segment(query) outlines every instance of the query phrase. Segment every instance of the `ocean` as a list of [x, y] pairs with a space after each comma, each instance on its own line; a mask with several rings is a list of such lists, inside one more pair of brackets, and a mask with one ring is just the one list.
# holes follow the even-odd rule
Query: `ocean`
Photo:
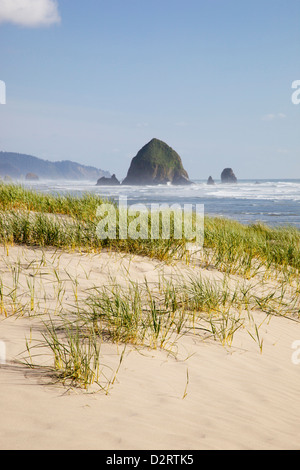
[[153, 203], [180, 204], [182, 208], [187, 204], [191, 205], [202, 204], [206, 215], [216, 216], [233, 219], [245, 224], [261, 222], [271, 226], [283, 226], [287, 225], [296, 227], [300, 229], [300, 179], [290, 180], [242, 180], [235, 184], [221, 184], [218, 180], [214, 186], [208, 186], [206, 181], [198, 180], [192, 186], [173, 186], [169, 185], [149, 186], [96, 186], [93, 182], [83, 181], [41, 181], [32, 183], [22, 183], [29, 187], [47, 193], [53, 193], [70, 194], [79, 196], [87, 192], [93, 193], [118, 202], [120, 197], [127, 197], [127, 205], [141, 203], [149, 207]]

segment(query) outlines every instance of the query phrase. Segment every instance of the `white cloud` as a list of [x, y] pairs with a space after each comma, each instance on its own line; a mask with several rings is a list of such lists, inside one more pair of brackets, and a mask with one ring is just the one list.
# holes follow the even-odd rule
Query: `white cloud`
[[4, 23], [6, 22], [28, 27], [48, 26], [60, 22], [61, 19], [58, 10], [58, 6], [56, 0], [0, 0], [0, 23]]
[[282, 113], [277, 113], [279, 114], [268, 114], [263, 116], [262, 119], [262, 120], [267, 121], [272, 121], [278, 119], [285, 119], [287, 117], [286, 115]]

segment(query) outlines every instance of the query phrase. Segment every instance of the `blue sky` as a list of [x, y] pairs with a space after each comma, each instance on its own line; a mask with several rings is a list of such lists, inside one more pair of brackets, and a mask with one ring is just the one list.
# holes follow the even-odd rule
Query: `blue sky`
[[[153, 0], [0, 0], [0, 80], [6, 81], [7, 105], [0, 105], [0, 150], [25, 153], [51, 160], [68, 159], [107, 170], [121, 178], [125, 177], [132, 157], [153, 137], [163, 140], [179, 153], [191, 178], [219, 178], [224, 167], [232, 167], [239, 178], [300, 178], [300, 140], [299, 135], [300, 107], [291, 103], [292, 82], [300, 79], [300, 0]], [[21, 13], [11, 7], [14, 2], [27, 6]], [[34, 11], [39, 4], [45, 10]]]

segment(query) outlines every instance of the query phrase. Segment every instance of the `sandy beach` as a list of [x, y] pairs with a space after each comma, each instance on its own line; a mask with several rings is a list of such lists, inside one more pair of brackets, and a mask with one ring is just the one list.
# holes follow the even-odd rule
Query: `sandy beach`
[[[15, 303], [20, 309], [13, 314], [8, 309], [1, 315], [0, 340], [6, 345], [6, 362], [0, 366], [0, 405], [1, 409], [0, 432], [0, 449], [86, 449], [125, 450], [294, 449], [300, 449], [300, 366], [297, 362], [293, 343], [300, 339], [300, 325], [298, 321], [280, 316], [269, 316], [258, 310], [253, 312], [263, 343], [262, 349], [248, 332], [247, 323], [235, 333], [232, 344], [228, 345], [190, 332], [179, 338], [173, 351], [141, 347], [117, 345], [105, 341], [101, 347], [101, 357], [109, 373], [117, 368], [123, 351], [124, 356], [116, 377], [107, 394], [93, 387], [87, 391], [52, 383], [39, 368], [29, 368], [19, 360], [26, 355], [26, 341], [33, 344], [41, 338], [44, 318], [54, 313], [58, 303], [67, 311], [75, 297], [82, 300], [89, 289], [109, 284], [113, 280], [125, 288], [128, 281], [147, 282], [154, 287], [161, 276], [179, 281], [192, 273], [221, 283], [223, 274], [216, 270], [201, 268], [196, 262], [187, 265], [182, 262], [167, 264], [141, 257], [111, 253], [90, 254], [13, 246], [2, 247], [0, 249], [0, 271], [3, 284], [12, 291], [18, 265], [18, 289]], [[33, 290], [29, 282], [35, 278], [33, 315], [23, 313], [19, 305], [29, 305]], [[43, 365], [50, 357], [41, 355], [37, 360]], [[232, 278], [232, 284], [240, 282], [237, 276]], [[57, 279], [62, 280], [59, 289]]]

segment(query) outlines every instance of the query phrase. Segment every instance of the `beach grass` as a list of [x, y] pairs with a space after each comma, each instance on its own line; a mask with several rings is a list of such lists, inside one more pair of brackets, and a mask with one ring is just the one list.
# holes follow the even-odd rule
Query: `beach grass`
[[[24, 188], [20, 185], [0, 184], [0, 243], [6, 247], [8, 254], [10, 245], [22, 245], [34, 247], [95, 252], [106, 250], [145, 256], [169, 263], [180, 260], [187, 266], [197, 264], [199, 274], [175, 281], [163, 278], [156, 286], [130, 281], [127, 290], [114, 280], [109, 285], [96, 287], [86, 292], [83, 299], [78, 299], [78, 281], [75, 274], [65, 273], [73, 286], [73, 301], [68, 300], [68, 310], [66, 314], [64, 301], [65, 289], [57, 269], [53, 266], [53, 274], [56, 305], [51, 313], [44, 307], [50, 318], [44, 325], [43, 345], [54, 358], [50, 369], [53, 376], [65, 383], [77, 384], [85, 388], [97, 383], [103, 390], [108, 390], [115, 379], [117, 371], [112, 371], [112, 378], [106, 378], [104, 372], [105, 366], [100, 358], [102, 344], [107, 341], [118, 345], [163, 349], [174, 355], [178, 339], [184, 334], [193, 334], [204, 340], [218, 341], [225, 346], [231, 346], [237, 330], [246, 328], [262, 353], [263, 339], [254, 317], [256, 311], [262, 312], [267, 316], [280, 315], [300, 321], [300, 231], [293, 227], [271, 228], [260, 223], [245, 225], [227, 219], [204, 216], [204, 244], [193, 253], [189, 251], [190, 240], [175, 238], [171, 219], [171, 235], [169, 239], [123, 239], [119, 238], [102, 240], [97, 236], [97, 208], [106, 201], [95, 195], [85, 194], [81, 197], [45, 194]], [[0, 314], [7, 316], [11, 314], [35, 316], [41, 313], [41, 296], [35, 276], [40, 266], [32, 266], [34, 274], [27, 276], [25, 287], [27, 300], [23, 303], [20, 288], [20, 277], [24, 268], [20, 260], [7, 267], [11, 273], [11, 285], [6, 287], [0, 278]], [[222, 281], [203, 279], [200, 269], [211, 270], [222, 273]], [[27, 344], [28, 355], [32, 357], [32, 348]], [[27, 361], [30, 366], [34, 366], [32, 361]], [[41, 258], [40, 268], [45, 262]]]
[[215, 266], [223, 270], [230, 272], [238, 272], [246, 275], [250, 275], [259, 271], [261, 267], [266, 268], [272, 268], [283, 270], [288, 267], [293, 268], [295, 272], [299, 272], [300, 266], [300, 232], [298, 228], [288, 226], [282, 227], [269, 227], [260, 223], [245, 225], [227, 219], [213, 218], [207, 217], [205, 220], [205, 247], [212, 249], [212, 261]]
[[[99, 251], [105, 249], [128, 253], [132, 253], [162, 260], [170, 260], [177, 256], [183, 257], [187, 251], [185, 247], [186, 240], [175, 238], [172, 234], [172, 227], [170, 238], [144, 239], [135, 239], [131, 238], [121, 239], [118, 235], [118, 230], [115, 238], [100, 239], [97, 234], [97, 227], [99, 220], [97, 216], [97, 209], [100, 205], [109, 203], [115, 206], [118, 220], [119, 216], [119, 208], [111, 201], [101, 199], [98, 195], [84, 194], [80, 197], [69, 195], [56, 195], [44, 194], [27, 189], [19, 185], [10, 185], [2, 183], [0, 187], [0, 243], [11, 243], [45, 247], [49, 246], [59, 248], [93, 250]], [[135, 217], [128, 215], [128, 225]], [[151, 224], [149, 215], [149, 225]]]
[[[71, 385], [81, 386], [86, 389], [95, 383], [104, 391], [108, 390], [116, 376], [117, 371], [112, 371], [110, 377], [104, 374], [105, 364], [100, 358], [101, 345], [108, 342], [123, 348], [132, 347], [163, 350], [176, 357], [178, 341], [181, 337], [188, 334], [203, 341], [215, 341], [226, 347], [231, 347], [236, 333], [242, 329], [256, 342], [261, 354], [263, 349], [263, 338], [260, 329], [264, 321], [259, 324], [255, 318], [255, 311], [263, 312], [266, 319], [273, 315], [281, 315], [299, 321], [299, 292], [297, 296], [297, 308], [293, 313], [291, 304], [282, 302], [281, 296], [275, 297], [274, 293], [258, 296], [255, 286], [250, 286], [247, 292], [239, 284], [232, 289], [226, 279], [221, 283], [215, 280], [203, 280], [199, 274], [189, 278], [173, 280], [163, 278], [154, 286], [150, 287], [147, 281], [141, 282], [130, 282], [127, 288], [112, 280], [108, 285], [90, 288], [80, 301], [74, 293], [73, 303], [68, 300], [68, 312], [62, 302], [61, 309], [44, 321], [45, 330], [43, 334], [43, 341], [37, 345], [46, 349], [48, 354], [52, 355], [52, 367], [48, 367], [49, 373], [58, 380]], [[31, 348], [27, 347], [31, 360], [30, 365], [34, 367]]]
[[[182, 259], [188, 258], [187, 239], [174, 237], [174, 223], [171, 219], [170, 237], [166, 239], [162, 238], [133, 239], [129, 237], [122, 240], [117, 234], [115, 239], [100, 240], [97, 234], [97, 209], [101, 204], [109, 202], [96, 195], [86, 193], [79, 197], [71, 195], [46, 194], [31, 190], [19, 185], [1, 183], [0, 188], [0, 242], [42, 246], [52, 246], [60, 248], [76, 248], [100, 250], [106, 248], [122, 252], [133, 253], [163, 260], [171, 260], [175, 257]], [[204, 227], [203, 262], [223, 271], [242, 274], [249, 277], [263, 269], [275, 269], [285, 273], [298, 274], [300, 267], [300, 230], [294, 227], [269, 227], [260, 223], [246, 225], [227, 219], [205, 216]], [[118, 209], [115, 204], [118, 217]]]

